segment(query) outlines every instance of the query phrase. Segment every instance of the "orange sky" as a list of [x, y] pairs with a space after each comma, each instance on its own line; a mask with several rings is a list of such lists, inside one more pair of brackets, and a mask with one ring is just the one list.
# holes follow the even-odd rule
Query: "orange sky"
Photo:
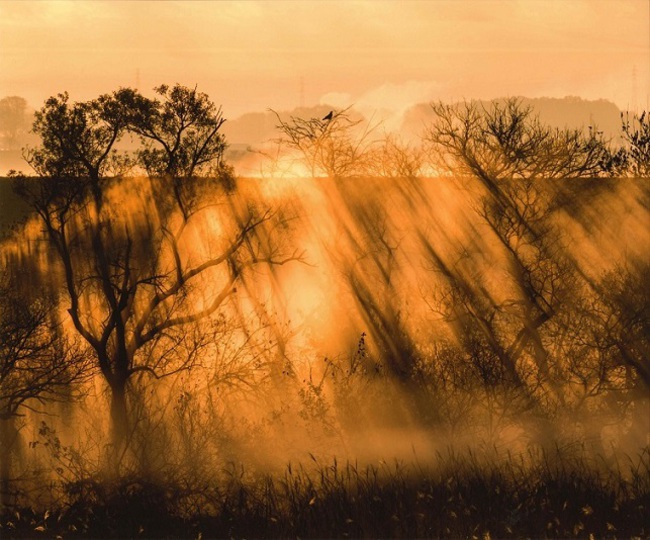
[[614, 100], [623, 109], [635, 99], [640, 107], [647, 106], [650, 83], [649, 0], [512, 0], [404, 1], [160, 2], [129, 1], [93, 2], [37, 2], [0, 0], [0, 96], [22, 95], [35, 107], [52, 94], [68, 89], [74, 99], [88, 99], [126, 85], [135, 86], [139, 73], [140, 89], [144, 91], [162, 82], [196, 85], [223, 106], [227, 118], [247, 111], [290, 108], [300, 104], [302, 77], [305, 105], [327, 102], [339, 106], [355, 103], [368, 108], [404, 109], [408, 105], [437, 98], [487, 98], [511, 95], [599, 98]]

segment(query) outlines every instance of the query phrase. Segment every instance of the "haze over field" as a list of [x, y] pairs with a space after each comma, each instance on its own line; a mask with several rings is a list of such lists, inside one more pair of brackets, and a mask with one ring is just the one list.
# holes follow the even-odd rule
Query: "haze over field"
[[0, 537], [371, 538], [649, 537], [650, 527], [650, 119], [650, 1], [514, 1], [504, 2], [0, 2]]

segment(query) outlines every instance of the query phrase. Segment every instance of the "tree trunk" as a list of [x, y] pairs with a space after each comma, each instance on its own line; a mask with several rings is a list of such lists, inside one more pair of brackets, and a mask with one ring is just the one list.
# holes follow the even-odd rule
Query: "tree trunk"
[[11, 481], [12, 463], [18, 436], [18, 431], [15, 424], [15, 419], [12, 415], [7, 417], [0, 419], [0, 508], [6, 508], [11, 502]]
[[111, 393], [111, 409], [110, 413], [111, 419], [111, 440], [113, 447], [113, 454], [111, 457], [111, 465], [115, 473], [119, 473], [119, 468], [127, 447], [129, 435], [128, 416], [126, 397], [126, 378], [120, 377], [110, 385]]
[[635, 388], [631, 391], [632, 408], [631, 421], [631, 425], [629, 430], [623, 441], [623, 451], [631, 456], [637, 457], [642, 451], [650, 445], [650, 396], [648, 395], [647, 388], [642, 381], [637, 381]]

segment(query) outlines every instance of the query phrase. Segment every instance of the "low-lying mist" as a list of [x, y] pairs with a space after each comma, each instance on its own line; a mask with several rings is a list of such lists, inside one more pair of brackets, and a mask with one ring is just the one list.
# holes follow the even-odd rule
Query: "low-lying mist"
[[[510, 109], [482, 110], [487, 122], [480, 140], [470, 132], [483, 118], [474, 109], [436, 109], [442, 123], [430, 133], [429, 155], [391, 139], [380, 149], [352, 140], [344, 112], [332, 119], [279, 121], [290, 149], [310, 176], [235, 178], [224, 164], [204, 175], [174, 175], [159, 168], [197, 164], [146, 146], [140, 156], [149, 175], [75, 175], [76, 162], [50, 162], [54, 145], [31, 157], [45, 172], [38, 177], [13, 176], [14, 191], [33, 208], [29, 218], [2, 243], [2, 367], [0, 385], [3, 506], [7, 509], [31, 507], [31, 521], [10, 516], [1, 525], [26, 532], [51, 528], [52, 507], [69, 531], [95, 535], [121, 511], [136, 521], [153, 506], [174, 506], [181, 536], [186, 519], [253, 519], [257, 525], [227, 533], [228, 523], [192, 525], [195, 534], [212, 529], [212, 535], [380, 535], [366, 517], [376, 511], [393, 517], [391, 536], [447, 536], [520, 531], [518, 512], [567, 490], [585, 499], [576, 513], [593, 514], [592, 490], [605, 513], [616, 507], [617, 523], [602, 521], [593, 531], [612, 531], [629, 517], [635, 531], [646, 530], [636, 499], [647, 500], [650, 368], [648, 364], [649, 188], [643, 174], [602, 174], [603, 159], [623, 161], [592, 138], [545, 130], [533, 122], [517, 140], [516, 102]], [[492, 519], [486, 502], [501, 491], [516, 508], [497, 528], [449, 528], [447, 521], [430, 522], [438, 502], [460, 496], [461, 506], [439, 509], [451, 521], [461, 511], [480, 524]], [[165, 141], [155, 117], [128, 117], [139, 137]], [[584, 524], [557, 522], [538, 516], [550, 536], [587, 531]], [[160, 94], [169, 101], [198, 98], [186, 89], [161, 87]], [[51, 102], [38, 120], [55, 122], [65, 102]], [[433, 176], [417, 175], [428, 155], [439, 156], [428, 167], [450, 171]], [[139, 525], [130, 522], [108, 534], [133, 534]], [[465, 120], [465, 145], [457, 142], [457, 119]], [[106, 522], [87, 518], [101, 506]], [[196, 132], [188, 141], [187, 153], [202, 139]], [[139, 114], [165, 105], [145, 102]]]
[[[167, 350], [146, 352], [147, 359], [161, 353], [171, 374], [161, 379], [143, 370], [130, 384], [130, 405], [134, 412], [132, 445], [140, 444], [138, 460], [155, 470], [180, 452], [192, 467], [198, 462], [218, 470], [223, 462], [243, 462], [264, 470], [280, 470], [290, 461], [311, 461], [310, 455], [374, 463], [381, 459], [434, 461], [436, 452], [451, 446], [525, 453], [529, 442], [552, 445], [580, 441], [596, 452], [633, 452], [645, 444], [643, 426], [625, 426], [625, 413], [607, 404], [609, 385], [624, 385], [625, 372], [613, 364], [606, 379], [597, 363], [602, 350], [583, 343], [595, 330], [580, 304], [588, 301], [596, 312], [599, 299], [584, 283], [556, 283], [557, 319], [539, 339], [546, 352], [549, 380], [542, 380], [530, 345], [518, 361], [523, 389], [512, 385], [495, 359], [478, 357], [481, 336], [473, 335], [488, 316], [492, 317], [495, 337], [507, 345], [521, 331], [519, 285], [509, 270], [508, 254], [477, 211], [483, 192], [469, 189], [468, 181], [450, 178], [393, 180], [361, 178], [337, 181], [325, 179], [240, 179], [235, 193], [225, 193], [220, 186], [206, 183], [206, 206], [187, 228], [177, 250], [188, 263], [203, 261], [233, 234], [236, 209], [244, 204], [275, 208], [281, 220], [273, 225], [278, 249], [298, 256], [281, 266], [260, 268], [245, 278], [214, 320], [193, 322], [184, 332], [209, 334], [209, 340], [190, 352], [178, 340]], [[644, 254], [649, 246], [644, 205], [644, 183], [630, 179], [614, 182], [601, 180], [582, 181], [581, 199], [549, 216], [551, 244], [572, 272], [620, 283], [634, 278], [642, 289]], [[92, 378], [74, 403], [62, 403], [43, 421], [71, 446], [94, 443], [94, 452], [84, 449], [83, 457], [96, 462], [109, 439], [108, 401], [102, 384]], [[122, 180], [109, 191], [115, 230], [127, 225], [147, 256], [150, 231], [159, 225], [149, 180], [139, 178]], [[39, 226], [26, 225], [22, 238], [4, 248], [17, 266], [33, 261], [29, 274], [38, 287], [55, 287], [61, 271], [38, 243]], [[222, 288], [223, 277], [216, 272], [186, 292], [188, 309], [201, 310]], [[20, 431], [26, 443], [39, 441], [40, 415]], [[101, 314], [92, 314], [95, 299], [87, 292], [88, 320], [101, 325]], [[453, 295], [474, 295], [461, 300], [469, 313], [454, 313]], [[536, 261], [550, 282], [556, 270]], [[549, 198], [559, 188], [539, 182]], [[66, 332], [75, 335], [70, 321], [62, 320]], [[23, 450], [24, 460], [39, 452]], [[172, 267], [173, 261], [161, 259], [160, 265]], [[173, 356], [191, 355], [191, 362]], [[473, 312], [485, 303], [485, 313]]]

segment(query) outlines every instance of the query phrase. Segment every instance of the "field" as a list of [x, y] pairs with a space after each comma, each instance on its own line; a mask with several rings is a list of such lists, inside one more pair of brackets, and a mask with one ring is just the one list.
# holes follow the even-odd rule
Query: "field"
[[116, 486], [88, 482], [68, 485], [68, 502], [65, 506], [41, 511], [22, 507], [2, 516], [3, 537], [36, 538], [41, 537], [220, 538], [430, 538], [557, 538], [561, 537], [642, 538], [648, 535], [648, 505], [650, 501], [647, 453], [621, 466], [620, 473], [604, 472], [576, 455], [568, 459], [559, 452], [550, 456], [503, 457], [500, 462], [487, 464], [475, 455], [438, 454], [436, 470], [393, 462], [360, 468], [350, 463], [302, 468], [289, 466], [283, 474], [253, 477], [235, 466], [222, 472], [221, 482], [199, 488], [147, 480], [124, 480]]
[[[376, 142], [344, 110], [326, 119], [278, 119], [284, 154], [257, 178], [237, 178], [222, 158], [226, 143], [216, 135], [223, 121], [204, 94], [178, 86], [159, 88], [160, 101], [148, 101], [127, 88], [69, 113], [65, 95], [48, 102], [34, 129], [47, 143], [31, 157], [39, 177], [12, 176], [0, 185], [15, 190], [2, 201], [21, 222], [3, 234], [0, 326], [1, 530], [3, 537], [402, 537], [498, 538], [505, 537], [647, 537], [650, 533], [650, 412], [649, 169], [639, 142], [650, 127], [644, 116], [628, 129], [628, 147], [615, 149], [591, 133], [545, 128], [514, 100], [492, 105], [433, 105], [438, 119], [420, 148], [389, 137]], [[116, 127], [162, 144], [124, 155], [110, 152], [113, 136], [98, 119], [116, 111], [130, 111]], [[185, 118], [187, 102], [203, 115], [193, 131], [179, 130], [177, 156], [160, 134], [176, 128], [169, 115]], [[65, 126], [85, 117], [74, 153], [58, 142], [77, 133]]]

